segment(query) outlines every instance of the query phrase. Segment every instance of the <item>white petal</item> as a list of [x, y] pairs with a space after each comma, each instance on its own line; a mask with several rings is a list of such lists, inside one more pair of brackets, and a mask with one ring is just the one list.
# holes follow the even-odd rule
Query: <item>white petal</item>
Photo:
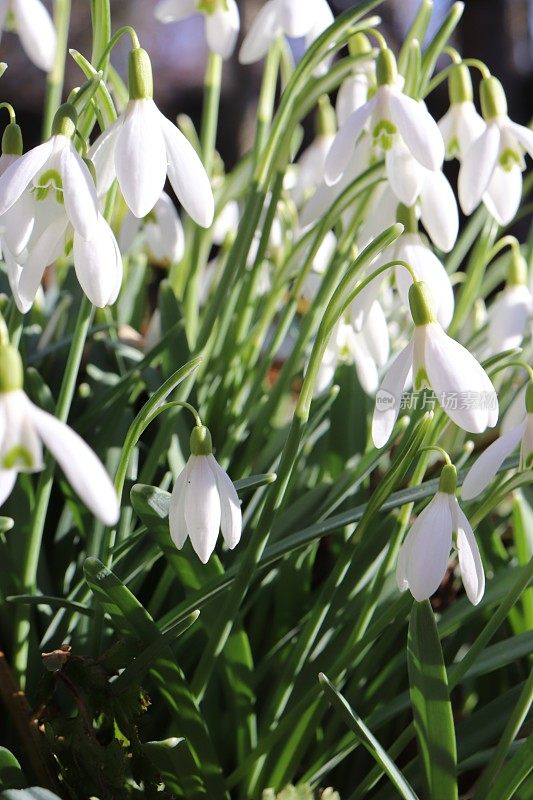
[[218, 11], [205, 17], [206, 35], [209, 48], [214, 52], [218, 53], [223, 59], [229, 59], [233, 52], [238, 38], [240, 26], [239, 12], [235, 0], [227, 0], [228, 4], [228, 10]]
[[161, 0], [156, 6], [154, 13], [156, 18], [161, 22], [165, 23], [182, 20], [187, 18], [198, 12], [197, 6], [199, 0]]
[[478, 204], [487, 188], [497, 163], [500, 140], [500, 132], [497, 124], [491, 123], [466, 152], [461, 163], [458, 182], [459, 201], [464, 214], [471, 214]]
[[368, 101], [369, 79], [366, 73], [357, 73], [344, 80], [339, 89], [335, 107], [339, 125], [343, 126], [349, 115], [361, 107]]
[[22, 272], [22, 266], [18, 263], [10, 252], [5, 244], [3, 244], [3, 255], [6, 266], [11, 291], [17, 307], [21, 313], [25, 314], [31, 307], [31, 303], [27, 299], [23, 299], [20, 295], [19, 288], [20, 279]]
[[457, 522], [457, 545], [461, 575], [468, 598], [473, 605], [477, 605], [483, 597], [485, 586], [485, 576], [477, 543], [469, 522], [454, 497], [452, 501], [456, 505], [455, 515]]
[[[477, 360], [460, 344], [446, 335], [437, 322], [426, 326], [424, 362], [430, 384], [445, 412], [456, 425], [469, 432], [480, 433], [497, 420], [497, 400], [495, 390], [489, 378]], [[494, 409], [496, 409], [496, 419], [494, 419]]]
[[503, 418], [500, 430], [500, 434], [504, 434], [518, 426], [522, 422], [526, 415], [526, 407], [525, 400], [527, 385], [526, 383], [514, 396]]
[[81, 437], [64, 423], [29, 402], [31, 418], [41, 438], [61, 467], [73, 489], [96, 517], [108, 526], [115, 525], [118, 520], [120, 511], [114, 487], [102, 463]]
[[209, 455], [208, 459], [216, 481], [220, 499], [221, 513], [221, 529], [222, 535], [227, 546], [230, 550], [234, 548], [240, 540], [242, 531], [242, 515], [239, 499], [233, 483], [227, 474], [219, 465], [213, 455]]
[[215, 547], [221, 522], [221, 506], [216, 481], [208, 460], [205, 456], [195, 456], [191, 455], [188, 464], [188, 480], [184, 503], [186, 525], [193, 548], [202, 562], [207, 563]]
[[506, 287], [491, 305], [488, 312], [488, 339], [492, 354], [502, 352], [521, 346], [526, 331], [526, 327], [533, 311], [533, 299], [527, 287], [522, 285]]
[[138, 218], [128, 209], [127, 209], [122, 222], [119, 235], [119, 245], [122, 253], [126, 254], [134, 244], [135, 240], [141, 229], [142, 220]]
[[279, 22], [284, 31], [287, 36], [295, 38], [305, 36], [309, 29], [314, 23], [315, 9], [316, 3], [312, 0], [277, 0], [277, 13]]
[[376, 403], [372, 423], [372, 437], [375, 447], [379, 449], [385, 445], [389, 439], [400, 410], [401, 397], [413, 359], [413, 345], [411, 341], [399, 354], [388, 369], [381, 384], [376, 396]]
[[119, 119], [103, 131], [90, 148], [88, 155], [94, 164], [97, 180], [97, 192], [99, 196], [104, 195], [110, 188], [116, 176], [114, 158], [114, 153], [117, 135], [123, 123], [123, 119], [121, 116]]
[[390, 349], [390, 340], [387, 322], [383, 309], [380, 303], [376, 300], [370, 306], [362, 332], [369, 351], [373, 359], [379, 367], [383, 367], [386, 363], [389, 357]]
[[156, 205], [153, 212], [156, 219], [156, 223], [148, 222], [145, 226], [145, 232], [148, 246], [157, 261], [161, 262], [178, 263], [183, 257], [185, 247], [183, 227], [173, 202], [164, 192]]
[[50, 15], [40, 0], [12, 0], [15, 15], [17, 23], [17, 29], [23, 46], [28, 56], [36, 66], [47, 72], [51, 71], [54, 63], [57, 41], [55, 29]]
[[180, 202], [187, 212], [196, 223], [203, 227], [207, 228], [212, 224], [214, 213], [214, 201], [210, 182], [202, 163], [195, 150], [180, 130], [161, 114], [159, 114], [161, 127], [164, 138], [169, 165], [168, 173], [171, 184]]
[[3, 237], [8, 247], [14, 255], [20, 255], [27, 245], [34, 226], [35, 216], [34, 218], [35, 205], [30, 191], [25, 191], [16, 202], [0, 219], [0, 226], [4, 229]]
[[27, 259], [22, 269], [19, 282], [19, 295], [23, 304], [32, 304], [38, 289], [45, 268], [59, 257], [63, 251], [67, 222], [66, 217], [62, 214], [49, 225], [38, 239], [32, 243]]
[[388, 181], [393, 192], [400, 202], [409, 207], [414, 205], [424, 183], [424, 169], [421, 165], [411, 154], [405, 145], [396, 137], [393, 147], [386, 152], [386, 169]]
[[514, 165], [509, 172], [497, 165], [493, 173], [486, 191], [483, 196], [483, 201], [488, 210], [500, 225], [508, 225], [514, 218], [519, 208], [522, 194], [522, 175], [519, 165]]
[[460, 158], [462, 158], [468, 150], [473, 142], [477, 140], [482, 134], [486, 127], [486, 123], [477, 111], [473, 102], [465, 101], [459, 105], [457, 120], [457, 134], [460, 151]]
[[277, 9], [276, 0], [267, 0], [254, 19], [251, 26], [242, 43], [239, 53], [239, 62], [242, 64], [250, 64], [260, 60], [265, 56], [270, 46], [276, 37], [280, 27], [277, 15]]
[[117, 264], [116, 253], [117, 249], [113, 232], [104, 217], [100, 213], [96, 228], [90, 240], [84, 239], [75, 232], [73, 247], [74, 264], [77, 277], [83, 291], [95, 306], [102, 308], [108, 304], [117, 284], [117, 270], [122, 274], [122, 264]]
[[391, 116], [398, 129], [401, 136], [411, 153], [422, 165], [431, 170], [435, 170], [441, 167], [444, 157], [444, 143], [437, 124], [430, 115], [423, 103], [415, 101], [398, 90], [392, 90], [389, 99]]
[[533, 159], [533, 130], [525, 126], [514, 123], [509, 120], [507, 124], [507, 127], [525, 150]]
[[86, 165], [78, 154], [71, 142], [61, 150], [60, 168], [63, 184], [63, 190], [65, 209], [67, 215], [75, 230], [86, 239], [90, 238], [97, 225], [98, 217], [98, 203], [95, 186], [90, 172]]
[[144, 217], [153, 209], [163, 190], [167, 172], [167, 161], [165, 143], [161, 129], [160, 114], [151, 99], [129, 101], [123, 124], [116, 137], [115, 150], [115, 166], [117, 178], [126, 203], [136, 217]]
[[454, 156], [447, 152], [451, 141], [453, 141], [455, 130], [455, 123], [454, 106], [451, 104], [444, 116], [437, 123], [442, 137], [445, 144], [446, 158], [451, 158]]
[[518, 445], [525, 431], [525, 419], [520, 425], [504, 434], [494, 441], [478, 458], [467, 473], [462, 486], [462, 499], [470, 500], [478, 496], [490, 483], [507, 457]]
[[43, 469], [42, 447], [41, 441], [30, 417], [30, 403], [25, 393], [21, 390], [3, 393], [0, 397], [2, 407], [3, 429], [0, 446], [0, 459], [2, 468], [13, 469], [19, 472], [33, 472]]
[[420, 202], [421, 220], [428, 234], [436, 246], [445, 252], [449, 252], [455, 244], [459, 228], [459, 217], [456, 199], [453, 191], [447, 179], [441, 171], [425, 172], [425, 178], [420, 195]]
[[325, 180], [328, 185], [333, 185], [339, 180], [349, 163], [357, 140], [372, 112], [376, 102], [375, 97], [363, 106], [352, 113], [338, 132], [328, 153], [325, 164]]
[[5, 502], [10, 495], [14, 486], [18, 474], [16, 469], [0, 469], [0, 507]]
[[42, 168], [53, 152], [54, 142], [50, 140], [34, 148], [11, 165], [6, 170], [0, 178], [0, 215], [4, 214], [17, 201], [34, 177]]
[[[454, 311], [454, 295], [448, 274], [443, 265], [430, 249], [423, 244], [419, 236], [415, 234], [402, 234], [396, 249], [396, 257], [400, 260], [405, 261], [412, 266], [418, 279], [428, 286], [436, 310], [438, 321], [444, 329], [448, 327], [452, 319]], [[412, 280], [411, 274], [404, 267], [400, 266], [396, 268], [397, 286], [404, 306], [409, 309], [409, 300], [408, 295]]]
[[410, 532], [411, 540], [409, 547], [406, 574], [409, 588], [414, 598], [420, 602], [430, 597], [438, 588], [445, 574], [452, 544], [452, 519], [448, 499], [448, 495], [438, 492], [418, 518]]
[[188, 533], [185, 518], [185, 495], [188, 477], [188, 465], [186, 465], [177, 478], [171, 496], [169, 510], [169, 529], [172, 540], [178, 549], [182, 549], [188, 537]]

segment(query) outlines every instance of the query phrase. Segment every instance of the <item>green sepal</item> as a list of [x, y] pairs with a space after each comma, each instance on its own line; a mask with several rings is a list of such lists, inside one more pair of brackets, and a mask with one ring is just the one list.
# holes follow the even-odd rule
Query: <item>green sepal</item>
[[21, 357], [17, 349], [8, 344], [0, 347], [0, 393], [4, 393], [22, 389], [23, 385], [23, 366]]
[[505, 93], [502, 84], [497, 78], [492, 76], [482, 79], [480, 86], [480, 96], [482, 113], [485, 120], [491, 120], [495, 118], [507, 115], [507, 102]]
[[153, 78], [151, 62], [148, 54], [143, 48], [135, 48], [130, 51], [128, 67], [128, 83], [130, 100], [149, 99], [153, 99]]
[[78, 116], [75, 107], [70, 103], [65, 103], [60, 106], [55, 115], [52, 127], [52, 135], [62, 135], [72, 139], [75, 134]]
[[450, 464], [446, 464], [443, 468], [440, 476], [439, 485], [439, 492], [455, 496], [457, 485], [457, 471], [454, 465]]
[[409, 304], [413, 321], [416, 326], [423, 326], [437, 321], [428, 287], [423, 281], [414, 281], [409, 290]]
[[463, 64], [459, 64], [451, 72], [448, 85], [450, 104], [456, 104], [466, 102], [471, 102], [473, 99], [473, 91], [472, 82], [469, 69]]
[[4, 131], [2, 139], [2, 154], [9, 155], [15, 155], [19, 156], [22, 155], [23, 149], [23, 144], [22, 133], [20, 127], [17, 123], [9, 123]]
[[382, 48], [379, 52], [376, 61], [376, 77], [378, 86], [395, 84], [398, 76], [397, 71], [397, 66], [395, 57], [392, 51], [388, 48]]
[[190, 441], [190, 445], [191, 455], [196, 456], [204, 456], [211, 455], [213, 451], [211, 433], [205, 426], [195, 426], [191, 432]]
[[522, 286], [527, 284], [528, 272], [527, 262], [523, 255], [517, 249], [513, 249], [507, 272], [507, 278], [506, 282], [508, 286]]

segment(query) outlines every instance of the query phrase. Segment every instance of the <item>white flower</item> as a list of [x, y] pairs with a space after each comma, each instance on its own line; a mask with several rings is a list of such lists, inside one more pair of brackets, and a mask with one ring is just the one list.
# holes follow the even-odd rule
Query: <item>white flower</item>
[[[75, 132], [76, 120], [76, 113], [72, 106], [65, 104], [57, 112], [53, 127], [53, 134], [48, 141], [34, 148], [10, 164], [0, 178], [0, 217], [12, 209], [28, 188], [32, 187], [36, 199], [43, 199], [51, 193], [62, 207], [75, 231], [85, 239], [90, 239], [98, 225], [98, 208], [95, 186], [89, 169], [75, 149], [72, 140]], [[20, 224], [28, 224], [26, 220], [21, 212]]]
[[[0, 239], [14, 256], [19, 255], [27, 245], [32, 231], [34, 222], [32, 198], [29, 192], [23, 192], [19, 199], [15, 202], [11, 208], [0, 217]], [[4, 174], [6, 170], [20, 159], [21, 155], [2, 152], [0, 159], [0, 176]]]
[[[518, 425], [507, 430], [502, 429], [501, 436], [489, 446], [485, 450], [474, 463], [465, 477], [462, 488], [462, 497], [466, 500], [470, 500], [478, 496], [488, 485], [496, 475], [505, 460], [515, 449], [520, 442], [520, 470], [531, 469], [533, 464], [533, 383], [530, 381], [526, 391], [526, 411], [525, 415]], [[523, 403], [523, 396], [520, 401]]]
[[361, 107], [352, 113], [340, 129], [326, 159], [325, 180], [332, 185], [338, 181], [348, 164], [356, 141], [369, 123], [374, 157], [379, 157], [384, 153], [388, 179], [397, 185], [410, 178], [409, 172], [410, 162], [406, 164], [400, 147], [403, 142], [407, 151], [423, 166], [430, 170], [437, 170], [441, 167], [444, 156], [444, 144], [437, 125], [423, 104], [404, 94], [399, 87], [394, 57], [390, 50], [382, 49], [379, 53], [376, 66], [378, 87], [374, 96]]
[[21, 41], [23, 47], [30, 60], [39, 68], [47, 72], [52, 69], [55, 57], [57, 42], [56, 32], [50, 15], [40, 0], [0, 0], [0, 35], [10, 14]]
[[253, 63], [263, 58], [271, 45], [279, 35], [283, 34], [291, 38], [298, 38], [305, 37], [307, 48], [333, 21], [333, 15], [326, 0], [267, 0], [255, 18], [241, 46], [239, 54], [239, 61], [243, 64]]
[[178, 128], [159, 111], [152, 98], [151, 67], [147, 53], [139, 47], [130, 51], [130, 100], [118, 120], [105, 130], [88, 151], [96, 169], [99, 195], [106, 192], [116, 176], [127, 205], [136, 217], [143, 218], [152, 210], [161, 196], [167, 175], [179, 201], [195, 222], [204, 227], [209, 227], [213, 219], [214, 201], [209, 179], [195, 150]]
[[485, 124], [482, 118], [478, 113], [472, 101], [464, 101], [456, 103], [452, 103], [446, 113], [438, 123], [446, 148], [446, 159], [462, 159], [474, 141], [478, 139], [485, 129]]
[[128, 210], [122, 222], [119, 239], [120, 250], [124, 253], [128, 252], [142, 229], [147, 248], [151, 256], [157, 263], [168, 264], [177, 263], [183, 258], [185, 245], [183, 228], [174, 204], [169, 196], [164, 191], [153, 209], [142, 221]]
[[335, 137], [335, 133], [322, 133], [317, 135], [313, 141], [304, 151], [298, 160], [295, 180], [291, 190], [292, 198], [297, 207], [300, 207], [314, 192], [323, 179], [325, 163], [328, 152]]
[[453, 422], [466, 431], [479, 433], [496, 424], [498, 416], [498, 404], [494, 386], [484, 370], [472, 355], [460, 344], [446, 335], [434, 316], [426, 287], [422, 282], [416, 282], [410, 287], [409, 296], [412, 316], [416, 326], [412, 341], [401, 351], [387, 371], [377, 394], [372, 426], [372, 438], [377, 449], [383, 447], [389, 439], [400, 410], [401, 395], [412, 368], [414, 391], [431, 388], [443, 409]]
[[9, 345], [0, 347], [0, 505], [4, 502], [12, 491], [18, 472], [37, 472], [43, 469], [42, 445], [47, 446], [61, 467], [74, 490], [91, 511], [105, 524], [110, 526], [118, 522], [119, 506], [114, 488], [101, 462], [83, 440], [65, 424], [33, 404], [22, 389], [22, 364], [18, 352]]
[[155, 15], [158, 20], [164, 23], [179, 21], [198, 13], [203, 14], [205, 19], [205, 32], [209, 49], [218, 54], [224, 59], [228, 59], [232, 54], [236, 44], [240, 28], [240, 22], [239, 11], [235, 0], [161, 0], [155, 8]]
[[526, 150], [533, 158], [533, 130], [514, 123], [508, 117], [505, 96], [500, 83], [494, 78], [487, 78], [481, 82], [481, 94], [484, 116], [487, 122], [485, 130], [471, 145], [465, 154], [461, 164], [458, 186], [460, 204], [465, 214], [471, 214], [482, 199], [489, 211], [501, 226], [511, 222], [519, 208], [522, 191], [522, 171], [525, 167], [523, 155]]
[[533, 314], [533, 298], [528, 287], [523, 284], [514, 285], [510, 284], [503, 289], [489, 308], [487, 313], [488, 319], [488, 340], [491, 353], [495, 354], [519, 347], [522, 343]]
[[228, 201], [218, 213], [214, 221], [212, 229], [212, 234], [213, 244], [222, 245], [228, 236], [235, 237], [239, 223], [240, 217], [239, 204], [235, 201]]
[[400, 591], [410, 590], [414, 598], [419, 602], [428, 599], [438, 588], [446, 571], [452, 546], [457, 549], [462, 580], [470, 602], [477, 605], [482, 598], [485, 586], [484, 571], [476, 540], [471, 527], [455, 496], [455, 489], [446, 485], [446, 470], [455, 471], [453, 466], [443, 468], [439, 490], [419, 516], [408, 533], [399, 551], [396, 574], [397, 583]]
[[215, 547], [220, 529], [227, 548], [232, 549], [239, 543], [242, 530], [242, 518], [239, 500], [234, 486], [227, 474], [218, 464], [212, 453], [211, 437], [206, 427], [194, 427], [191, 437], [191, 454], [186, 465], [178, 477], [172, 491], [169, 514], [169, 524], [171, 537], [177, 548], [181, 550], [188, 536], [197, 555], [204, 564], [208, 561]]

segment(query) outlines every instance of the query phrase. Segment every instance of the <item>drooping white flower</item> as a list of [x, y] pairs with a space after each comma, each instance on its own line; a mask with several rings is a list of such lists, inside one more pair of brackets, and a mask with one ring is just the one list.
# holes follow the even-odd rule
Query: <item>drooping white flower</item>
[[155, 16], [160, 22], [168, 23], [182, 20], [200, 12], [204, 17], [206, 38], [209, 49], [218, 54], [224, 59], [228, 59], [233, 53], [237, 40], [240, 28], [240, 19], [238, 7], [235, 0], [160, 0], [155, 9]]
[[209, 179], [195, 150], [178, 128], [161, 113], [153, 101], [153, 86], [150, 60], [145, 50], [135, 47], [130, 53], [129, 87], [130, 99], [125, 110], [113, 124], [103, 132], [90, 149], [89, 154], [95, 165], [99, 195], [107, 191], [116, 177], [127, 205], [136, 217], [143, 218], [152, 210], [161, 196], [167, 175], [179, 201], [195, 222], [204, 227], [210, 227], [214, 213], [214, 201]]
[[377, 80], [377, 89], [373, 97], [350, 115], [339, 131], [327, 157], [325, 174], [326, 182], [332, 184], [339, 180], [348, 164], [357, 140], [368, 123], [371, 138], [374, 157], [385, 156], [387, 175], [398, 183], [409, 178], [410, 161], [406, 164], [398, 147], [402, 141], [413, 158], [428, 170], [437, 170], [441, 167], [444, 156], [444, 144], [437, 125], [423, 104], [404, 94], [399, 87], [395, 60], [391, 50], [383, 48], [379, 53], [376, 64]]
[[[95, 185], [88, 167], [77, 152], [72, 141], [76, 130], [77, 115], [73, 106], [67, 103], [60, 107], [56, 115], [50, 139], [14, 161], [0, 177], [0, 217], [13, 208], [19, 199], [28, 188], [32, 188], [37, 199], [42, 199], [52, 192], [56, 197], [57, 203], [63, 206], [67, 218], [77, 233], [86, 240], [92, 237], [98, 223], [98, 207]], [[21, 225], [25, 223], [21, 216]]]
[[372, 56], [372, 49], [366, 35], [359, 33], [350, 38], [348, 45], [350, 55], [361, 57], [356, 63], [351, 74], [341, 83], [337, 96], [335, 108], [339, 125], [343, 125], [351, 114], [367, 102], [370, 88], [375, 85], [375, 62]]
[[[0, 218], [0, 241], [10, 252], [15, 257], [22, 253], [28, 241], [32, 231], [34, 222], [31, 195], [24, 191], [17, 201]], [[22, 155], [23, 147], [22, 136], [20, 128], [15, 122], [11, 122], [6, 128], [2, 137], [2, 154], [0, 158], [0, 176], [4, 175], [7, 169], [19, 161]]]
[[215, 547], [220, 529], [227, 548], [232, 549], [239, 543], [242, 530], [242, 518], [239, 499], [234, 486], [227, 474], [219, 465], [213, 455], [211, 437], [207, 428], [196, 426], [191, 435], [191, 455], [186, 465], [176, 480], [171, 497], [169, 516], [169, 525], [171, 538], [178, 549], [182, 548], [188, 537], [202, 563], [207, 563]]
[[23, 47], [28, 57], [38, 68], [48, 72], [53, 68], [57, 44], [57, 35], [50, 15], [40, 0], [0, 0], [0, 36], [5, 26], [6, 20], [11, 21], [19, 36]]
[[460, 64], [452, 70], [449, 81], [450, 108], [438, 123], [445, 145], [447, 159], [457, 158], [460, 162], [473, 142], [479, 138], [485, 129], [484, 121], [477, 111], [473, 101], [473, 89], [469, 70], [464, 64]]
[[0, 350], [0, 505], [10, 495], [19, 472], [34, 472], [42, 470], [44, 466], [42, 451], [43, 444], [48, 448], [61, 467], [73, 489], [92, 512], [105, 524], [111, 526], [118, 521], [119, 507], [114, 487], [101, 462], [83, 440], [63, 422], [33, 404], [23, 390], [23, 371], [21, 359], [17, 351], [9, 345], [1, 345]]
[[213, 244], [222, 245], [228, 237], [234, 238], [238, 228], [240, 217], [239, 204], [235, 201], [228, 201], [217, 214], [213, 223], [212, 230], [212, 234]]
[[173, 202], [164, 191], [153, 209], [142, 221], [128, 210], [125, 215], [120, 231], [119, 242], [121, 252], [125, 253], [129, 251], [138, 235], [142, 231], [147, 249], [155, 262], [163, 264], [170, 264], [178, 262], [183, 258], [185, 245], [183, 226]]
[[419, 516], [408, 533], [399, 551], [396, 574], [397, 583], [401, 592], [409, 589], [415, 600], [420, 602], [429, 598], [438, 588], [445, 574], [453, 546], [457, 550], [462, 581], [471, 604], [477, 605], [483, 597], [485, 586], [485, 576], [477, 543], [471, 527], [455, 496], [456, 484], [456, 471], [452, 465], [446, 465], [442, 471], [439, 490]]
[[304, 203], [314, 192], [323, 179], [326, 158], [335, 136], [336, 129], [335, 114], [329, 103], [329, 99], [325, 98], [320, 99], [316, 127], [316, 136], [312, 143], [307, 147], [299, 158], [296, 167], [296, 174], [293, 185], [290, 189], [293, 200], [297, 207], [301, 207]]
[[464, 430], [475, 433], [479, 433], [496, 424], [498, 417], [498, 403], [494, 386], [484, 370], [474, 357], [460, 344], [446, 335], [436, 318], [432, 308], [429, 292], [422, 282], [414, 282], [409, 290], [409, 301], [415, 328], [413, 339], [398, 355], [388, 370], [377, 393], [372, 425], [372, 438], [377, 449], [383, 447], [389, 439], [400, 410], [402, 392], [412, 369], [414, 391], [432, 389], [440, 405], [452, 421]]
[[490, 352], [494, 354], [520, 347], [533, 317], [533, 297], [527, 285], [527, 264], [523, 256], [518, 252], [513, 250], [511, 258], [506, 286], [498, 295], [489, 308], [487, 313], [488, 323], [488, 341]]
[[524, 151], [533, 157], [533, 130], [512, 122], [507, 115], [507, 104], [502, 86], [495, 77], [482, 79], [480, 90], [483, 115], [487, 124], [481, 135], [474, 141], [466, 152], [461, 164], [458, 186], [460, 204], [465, 214], [470, 214], [482, 200], [499, 224], [505, 225], [511, 222], [519, 208], [522, 191], [522, 172], [525, 168]]
[[333, 15], [326, 0], [267, 0], [258, 13], [242, 43], [239, 54], [239, 61], [243, 64], [253, 63], [263, 58], [271, 45], [280, 34], [292, 38], [298, 38], [305, 37], [305, 43], [307, 47], [333, 22]]

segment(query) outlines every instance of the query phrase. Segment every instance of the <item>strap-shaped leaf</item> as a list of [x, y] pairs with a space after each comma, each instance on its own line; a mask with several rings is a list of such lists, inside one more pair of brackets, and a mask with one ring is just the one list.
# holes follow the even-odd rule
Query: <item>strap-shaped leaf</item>
[[19, 789], [25, 786], [27, 782], [17, 759], [6, 747], [0, 747], [0, 789], [4, 790], [9, 789]]
[[413, 604], [409, 625], [407, 652], [411, 702], [413, 710], [415, 729], [426, 781], [428, 797], [444, 800], [457, 800], [458, 794], [456, 775], [456, 765], [457, 759], [455, 733], [446, 672], [436, 624], [429, 601]]

